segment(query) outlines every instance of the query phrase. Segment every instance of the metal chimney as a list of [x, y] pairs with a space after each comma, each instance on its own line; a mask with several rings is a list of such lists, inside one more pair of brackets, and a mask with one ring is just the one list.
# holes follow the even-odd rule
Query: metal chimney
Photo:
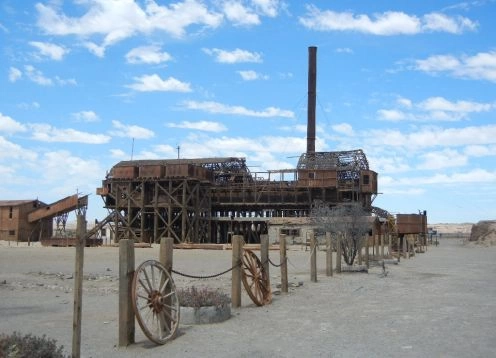
[[315, 154], [316, 129], [316, 114], [315, 116], [316, 108], [316, 74], [317, 70], [316, 57], [317, 47], [312, 46], [308, 48], [309, 53], [308, 76], [308, 94], [307, 117], [307, 158], [310, 153]]

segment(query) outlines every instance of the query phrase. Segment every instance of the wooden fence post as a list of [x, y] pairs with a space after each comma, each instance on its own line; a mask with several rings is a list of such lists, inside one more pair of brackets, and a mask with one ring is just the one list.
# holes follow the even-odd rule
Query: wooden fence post
[[337, 251], [336, 258], [336, 271], [337, 273], [341, 273], [341, 266], [342, 252], [341, 241], [341, 237], [338, 233], [337, 240], [337, 248], [336, 253]]
[[388, 257], [391, 258], [392, 258], [392, 240], [390, 232], [387, 236], [388, 238]]
[[160, 242], [159, 255], [159, 261], [169, 273], [170, 274], [172, 270], [173, 266], [173, 249], [174, 239], [172, 238], [161, 238]]
[[369, 242], [370, 236], [366, 235], [366, 238], [365, 243], [366, 241], [365, 250], [365, 259], [367, 268], [370, 268], [370, 259]]
[[76, 249], [76, 253], [74, 291], [73, 322], [72, 351], [72, 357], [78, 358], [80, 357], [81, 335], [82, 321], [81, 323], [82, 309], [82, 297], [83, 275], [84, 254], [86, 227], [86, 221], [85, 214], [77, 214]]
[[310, 234], [310, 244], [311, 256], [310, 260], [311, 268], [311, 281], [313, 282], [317, 282], [317, 244], [315, 234], [316, 233], [312, 231]]
[[381, 260], [384, 260], [384, 234], [380, 234], [379, 237], [381, 241]]
[[[172, 277], [173, 261], [174, 239], [168, 237], [166, 238], [161, 238], [160, 242], [159, 255], [159, 261], [162, 265]], [[172, 320], [166, 317], [172, 317], [171, 313], [172, 301], [172, 297], [168, 297], [163, 301], [166, 306], [165, 310], [167, 313], [164, 319], [169, 330], [172, 326]], [[170, 286], [168, 289], [166, 285], [166, 289], [164, 291], [164, 297], [171, 293]]]
[[134, 241], [131, 239], [121, 239], [119, 242], [119, 346], [126, 346], [135, 342], [135, 320], [131, 297], [132, 285], [132, 281], [135, 269]]
[[332, 257], [333, 251], [331, 234], [330, 232], [326, 232], [326, 275], [329, 276], [333, 276], [333, 269], [332, 264], [333, 266]]
[[261, 235], [260, 237], [261, 243], [261, 247], [260, 245], [261, 251], [261, 261], [268, 278], [268, 285], [270, 288], [270, 273], [269, 268], [270, 270], [269, 261], [269, 240], [268, 235]]
[[234, 267], [232, 271], [232, 282], [231, 299], [233, 308], [237, 308], [241, 307], [241, 279], [242, 271], [240, 264], [241, 264], [243, 245], [243, 236], [239, 235], [232, 235], [232, 267]]
[[281, 280], [281, 292], [286, 293], [288, 293], [288, 275], [287, 262], [286, 239], [286, 235], [280, 235], [280, 248]]

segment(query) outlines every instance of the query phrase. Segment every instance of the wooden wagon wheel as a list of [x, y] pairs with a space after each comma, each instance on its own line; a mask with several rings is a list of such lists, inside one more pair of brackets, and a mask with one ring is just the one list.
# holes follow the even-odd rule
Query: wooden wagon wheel
[[268, 275], [261, 262], [258, 258], [255, 253], [248, 249], [244, 249], [242, 260], [242, 278], [243, 284], [248, 294], [254, 303], [258, 306], [262, 306], [271, 303], [272, 297], [271, 289]]
[[165, 342], [174, 336], [179, 324], [180, 311], [178, 298], [174, 282], [168, 271], [158, 261], [152, 260], [144, 261], [136, 270], [132, 282], [132, 300], [134, 312], [141, 328], [146, 336], [153, 342], [159, 344], [165, 344]]

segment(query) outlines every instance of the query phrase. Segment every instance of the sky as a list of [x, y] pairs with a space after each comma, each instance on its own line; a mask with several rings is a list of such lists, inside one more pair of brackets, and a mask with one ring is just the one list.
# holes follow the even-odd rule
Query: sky
[[300, 154], [306, 151], [308, 46], [317, 46], [317, 132], [316, 151], [364, 150], [371, 169], [378, 173], [378, 192], [373, 204], [394, 214], [427, 211], [429, 223], [460, 223], [496, 219], [496, 47], [496, 0], [455, 1], [389, 1], [175, 0], [66, 0], [36, 1], [0, 0], [0, 200], [39, 199], [47, 204], [76, 193], [89, 195], [88, 222], [106, 217], [102, 198], [95, 194], [107, 172], [120, 160], [219, 157], [245, 157], [252, 172], [295, 168]]

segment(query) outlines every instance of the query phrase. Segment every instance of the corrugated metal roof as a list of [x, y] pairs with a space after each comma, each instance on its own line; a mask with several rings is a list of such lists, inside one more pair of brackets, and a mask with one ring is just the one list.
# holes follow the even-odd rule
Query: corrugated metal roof
[[0, 200], [0, 207], [9, 206], [16, 206], [39, 201], [36, 199], [32, 199], [30, 200]]

